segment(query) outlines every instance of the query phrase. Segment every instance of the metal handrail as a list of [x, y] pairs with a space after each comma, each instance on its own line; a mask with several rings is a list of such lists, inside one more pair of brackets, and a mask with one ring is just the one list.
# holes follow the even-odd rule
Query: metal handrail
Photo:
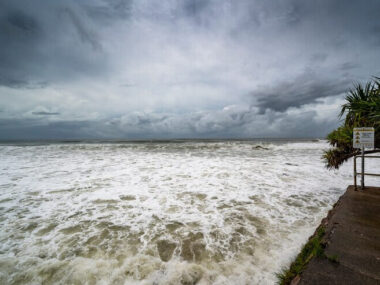
[[[357, 172], [357, 165], [356, 160], [358, 157], [362, 157], [362, 155], [355, 155], [354, 158], [354, 186], [356, 190], [357, 188], [357, 176], [360, 175], [361, 177], [362, 173]], [[363, 176], [367, 175], [370, 176], [380, 176], [380, 174], [370, 173], [363, 173], [364, 174]], [[380, 156], [365, 156], [364, 154], [364, 158], [380, 158]], [[362, 177], [360, 178], [364, 180], [364, 177]], [[363, 162], [361, 163], [364, 163], [364, 159]]]

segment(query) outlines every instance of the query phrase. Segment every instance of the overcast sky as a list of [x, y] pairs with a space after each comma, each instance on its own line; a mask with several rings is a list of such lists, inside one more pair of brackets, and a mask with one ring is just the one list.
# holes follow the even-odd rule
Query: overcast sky
[[251, 138], [274, 137], [323, 137], [339, 124], [337, 114], [345, 93], [355, 82], [364, 82], [374, 76], [380, 76], [380, 0], [357, 1], [335, 0], [306, 1], [230, 0], [65, 0], [0, 0], [0, 139], [147, 138]]

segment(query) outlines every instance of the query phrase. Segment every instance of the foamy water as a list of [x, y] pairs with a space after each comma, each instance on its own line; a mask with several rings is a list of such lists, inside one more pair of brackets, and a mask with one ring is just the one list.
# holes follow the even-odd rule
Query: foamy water
[[[339, 171], [326, 171], [320, 158], [328, 144], [321, 142], [266, 142], [200, 142], [101, 144], [55, 144], [27, 146], [0, 145], [0, 284], [272, 284], [276, 282], [275, 273], [288, 264], [352, 180], [352, 161], [347, 162]], [[375, 161], [369, 161], [369, 168], [375, 172], [380, 170]]]

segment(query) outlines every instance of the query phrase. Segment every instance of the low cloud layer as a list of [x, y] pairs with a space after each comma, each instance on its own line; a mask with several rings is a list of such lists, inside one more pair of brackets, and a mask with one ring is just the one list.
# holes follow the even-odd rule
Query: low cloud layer
[[314, 2], [289, 0], [285, 1], [212, 0], [160, 1], [107, 0], [85, 1], [60, 1], [36, 0], [32, 2], [17, 0], [0, 1], [0, 139], [141, 138], [238, 138], [261, 137], [322, 137], [339, 123], [337, 115], [345, 93], [353, 82], [363, 82], [373, 76], [380, 75], [380, 22], [378, 15], [380, 2], [373, 0], [364, 3], [360, 1], [326, 0]]

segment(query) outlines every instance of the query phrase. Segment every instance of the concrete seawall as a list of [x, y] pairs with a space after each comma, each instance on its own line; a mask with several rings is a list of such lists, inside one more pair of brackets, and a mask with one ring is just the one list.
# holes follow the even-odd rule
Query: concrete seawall
[[[380, 187], [367, 187], [362, 191], [355, 191], [354, 186], [349, 186], [345, 193], [334, 206], [325, 219], [323, 219], [320, 227], [325, 227], [325, 233], [322, 240], [324, 250], [324, 257], [314, 256], [308, 263], [302, 273], [294, 278], [291, 283], [292, 285], [311, 284], [380, 284]], [[325, 256], [334, 256], [334, 262]]]

